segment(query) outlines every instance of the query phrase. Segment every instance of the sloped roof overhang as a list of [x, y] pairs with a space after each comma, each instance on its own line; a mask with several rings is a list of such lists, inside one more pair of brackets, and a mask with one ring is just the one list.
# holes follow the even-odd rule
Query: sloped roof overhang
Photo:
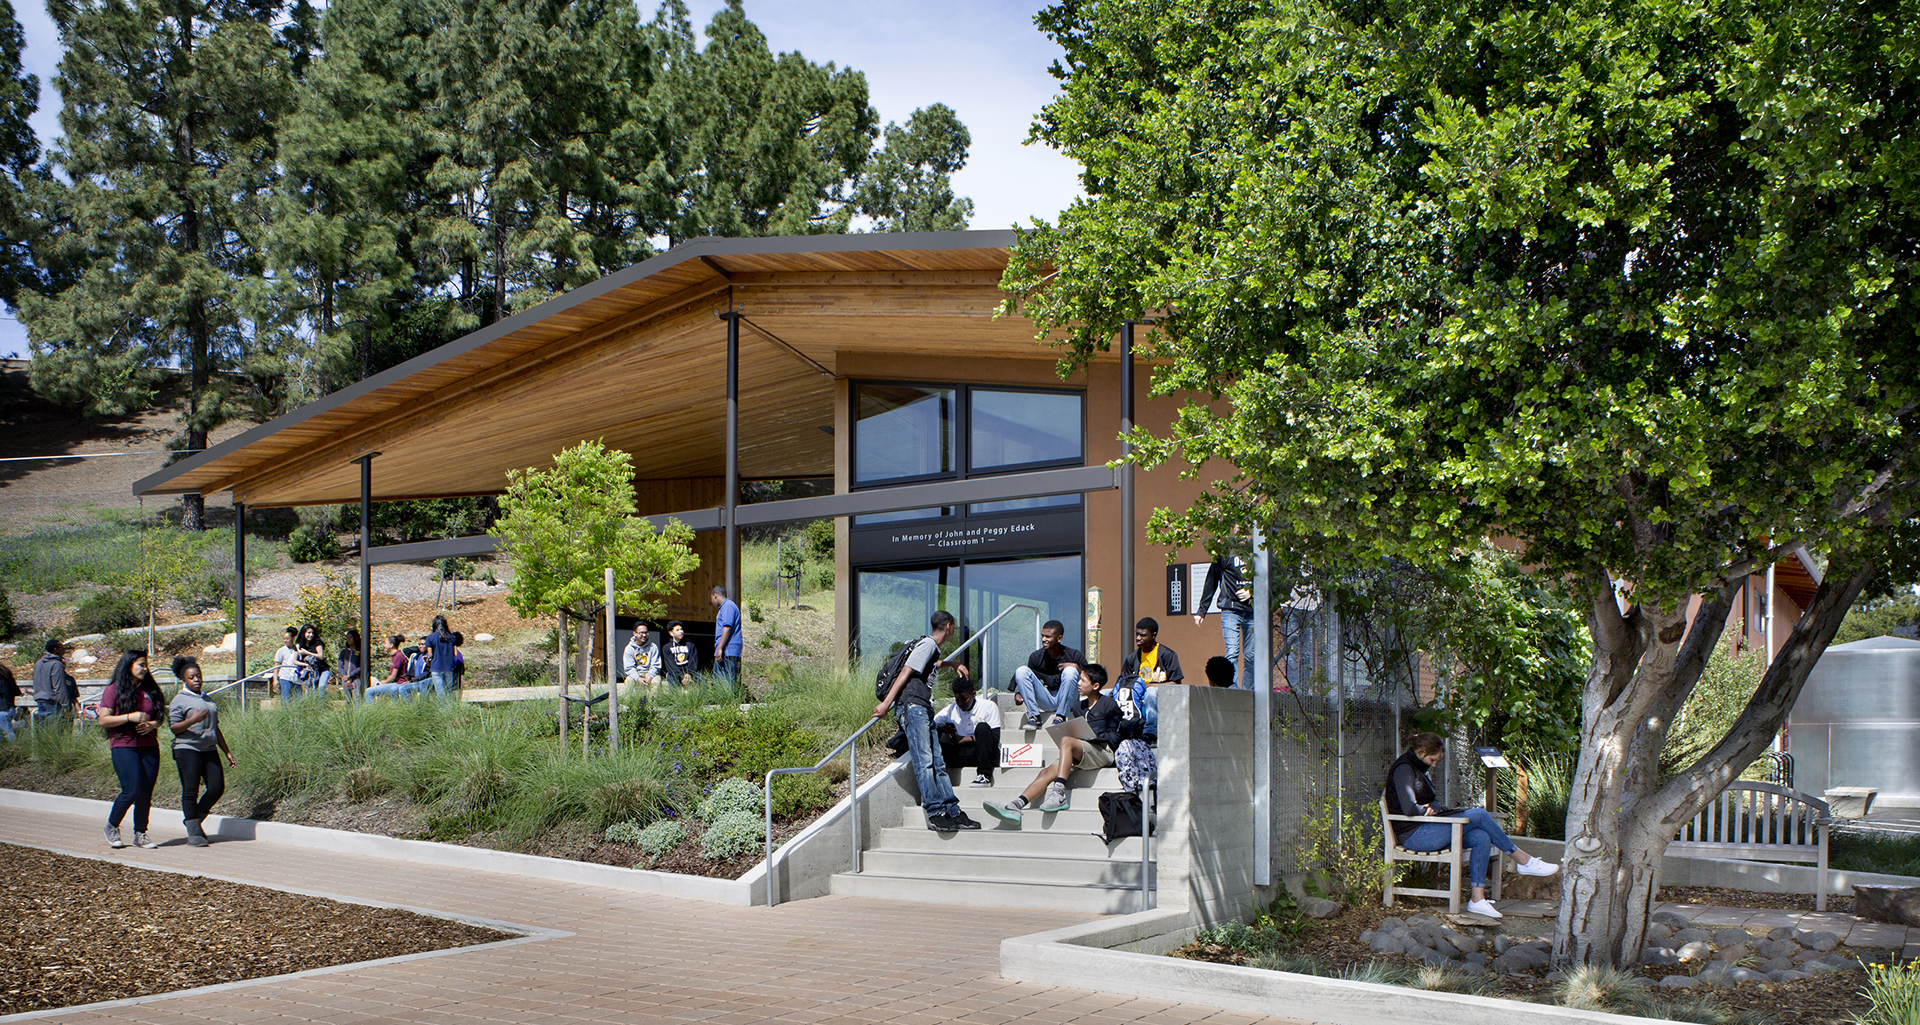
[[834, 471], [833, 398], [838, 354], [856, 352], [952, 357], [1053, 358], [1025, 317], [997, 316], [1012, 230], [696, 240], [617, 272], [316, 401], [134, 483], [137, 495], [232, 491], [235, 499], [257, 507], [346, 503], [360, 498], [358, 459], [375, 451], [374, 500], [500, 493], [511, 469], [541, 465], [569, 445], [594, 437], [633, 453], [640, 480], [721, 477], [725, 460], [725, 312], [740, 312], [740, 474], [747, 479], [828, 476]]

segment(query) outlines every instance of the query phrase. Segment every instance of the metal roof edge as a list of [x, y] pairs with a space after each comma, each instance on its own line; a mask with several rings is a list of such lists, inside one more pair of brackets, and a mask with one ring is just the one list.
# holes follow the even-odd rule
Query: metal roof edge
[[134, 495], [186, 493], [197, 489], [166, 489], [166, 484], [180, 476], [455, 356], [463, 355], [533, 323], [683, 263], [704, 257], [820, 252], [1010, 249], [1018, 239], [1012, 228], [936, 232], [892, 233], [886, 232], [834, 235], [760, 236], [743, 238], [705, 238], [690, 240], [626, 268], [608, 274], [497, 323], [468, 334], [406, 362], [330, 394], [132, 483]]

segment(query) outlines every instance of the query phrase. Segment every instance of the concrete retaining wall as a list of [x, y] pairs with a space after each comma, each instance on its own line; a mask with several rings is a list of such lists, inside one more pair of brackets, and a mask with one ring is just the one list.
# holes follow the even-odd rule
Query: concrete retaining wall
[[[209, 816], [204, 827], [209, 834], [232, 839], [256, 839], [350, 855], [450, 866], [742, 906], [766, 904], [766, 867], [763, 861], [737, 881], [617, 867], [480, 848], [228, 816]], [[779, 870], [783, 899], [827, 894], [830, 876], [849, 867], [848, 803], [845, 799], [782, 848]], [[909, 776], [897, 761], [860, 787], [863, 846], [870, 845], [879, 827], [899, 821], [900, 800], [916, 803], [907, 791]], [[0, 788], [0, 806], [95, 817], [104, 824], [111, 802]], [[155, 833], [178, 835], [183, 828], [179, 809], [155, 805], [150, 821]]]
[[[1662, 859], [1660, 881], [1665, 886], [1692, 886], [1725, 888], [1767, 893], [1813, 894], [1818, 872], [1814, 866], [1799, 864], [1781, 864], [1731, 859], [1693, 858], [1668, 855]], [[1854, 885], [1920, 886], [1920, 878], [1842, 870], [1829, 868], [1827, 874], [1829, 895], [1852, 895]], [[1564, 860], [1564, 842], [1515, 836], [1516, 846], [1555, 862]]]
[[1250, 916], [1254, 900], [1254, 790], [1253, 697], [1252, 692], [1193, 686], [1159, 687], [1158, 791], [1161, 827], [1155, 839], [1154, 855], [1159, 873], [1158, 907], [1189, 909], [1195, 926], [1209, 926]]

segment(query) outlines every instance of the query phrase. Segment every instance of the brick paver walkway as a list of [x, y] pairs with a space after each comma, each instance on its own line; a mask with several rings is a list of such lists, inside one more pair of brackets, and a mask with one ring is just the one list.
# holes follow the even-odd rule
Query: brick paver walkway
[[1017, 1022], [1088, 1025], [1285, 1022], [1202, 1007], [1005, 982], [998, 977], [998, 948], [1002, 938], [1071, 925], [1085, 916], [838, 898], [803, 901], [772, 908], [744, 908], [386, 860], [356, 859], [261, 841], [224, 841], [206, 849], [108, 850], [93, 819], [0, 808], [0, 838], [13, 843], [297, 891], [518, 923], [572, 935], [362, 968], [271, 980], [95, 1011], [73, 1010], [43, 1020], [274, 1025], [310, 1022], [346, 1025], [555, 1022], [794, 1023], [824, 1022], [995, 1025]]

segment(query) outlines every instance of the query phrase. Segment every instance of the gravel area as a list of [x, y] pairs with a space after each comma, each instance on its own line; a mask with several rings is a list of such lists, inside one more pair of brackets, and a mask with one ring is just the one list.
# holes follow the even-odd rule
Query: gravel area
[[0, 1014], [127, 998], [512, 938], [508, 933], [405, 911], [331, 901], [194, 876], [186, 876], [1, 844], [0, 857], [9, 865], [8, 884], [0, 893], [0, 931], [5, 937]]

